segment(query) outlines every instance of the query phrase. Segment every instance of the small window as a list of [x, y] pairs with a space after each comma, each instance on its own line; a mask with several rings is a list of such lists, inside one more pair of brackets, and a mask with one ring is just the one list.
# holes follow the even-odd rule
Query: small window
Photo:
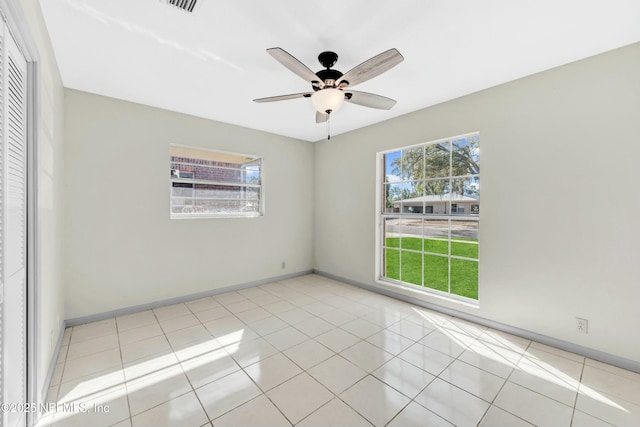
[[219, 152], [180, 146], [170, 146], [170, 184], [171, 198], [170, 218], [261, 216], [263, 212], [262, 181], [262, 160], [257, 156]]

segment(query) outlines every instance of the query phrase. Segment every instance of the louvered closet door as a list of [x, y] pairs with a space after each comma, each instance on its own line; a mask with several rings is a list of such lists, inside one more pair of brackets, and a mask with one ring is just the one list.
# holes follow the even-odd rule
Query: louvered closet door
[[[0, 110], [1, 160], [2, 169], [0, 173], [1, 184], [0, 233], [0, 268], [3, 290], [1, 337], [2, 343], [2, 392], [1, 401], [7, 403], [18, 403], [25, 402], [26, 396], [26, 233], [27, 196], [26, 169], [27, 162], [26, 125], [26, 62], [6, 27], [3, 22], [1, 46], [2, 51], [0, 69], [0, 97], [2, 101]], [[5, 413], [3, 415], [3, 425], [8, 427], [25, 426], [25, 414], [20, 412]]]

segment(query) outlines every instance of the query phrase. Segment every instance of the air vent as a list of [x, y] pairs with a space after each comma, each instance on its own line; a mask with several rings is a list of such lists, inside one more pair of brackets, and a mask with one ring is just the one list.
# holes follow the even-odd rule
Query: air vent
[[190, 13], [194, 11], [193, 10], [197, 2], [197, 0], [167, 0], [167, 3], [185, 11]]

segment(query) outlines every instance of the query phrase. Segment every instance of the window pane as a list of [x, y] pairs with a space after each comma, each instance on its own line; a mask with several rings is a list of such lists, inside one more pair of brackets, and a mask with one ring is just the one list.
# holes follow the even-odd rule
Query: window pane
[[400, 220], [397, 218], [386, 218], [384, 221], [384, 234], [383, 245], [390, 247], [400, 247]]
[[393, 279], [400, 280], [400, 251], [392, 249], [385, 249], [385, 270], [384, 275], [389, 278]]
[[399, 183], [392, 184], [385, 184], [385, 211], [389, 213], [395, 213], [400, 212], [401, 207], [402, 195], [403, 184]]
[[451, 255], [460, 256], [470, 258], [478, 259], [478, 221], [451, 220]]
[[479, 174], [479, 135], [469, 136], [454, 141], [452, 147], [452, 176], [458, 176], [475, 174]]
[[427, 252], [443, 254], [448, 254], [448, 239], [449, 227], [448, 220], [444, 219], [443, 220], [427, 219], [424, 222], [424, 233], [425, 237], [424, 246], [424, 251]]
[[450, 184], [450, 179], [440, 179], [438, 180], [431, 180], [424, 182], [424, 195], [423, 197], [425, 205], [425, 213], [437, 215], [444, 215], [449, 214], [450, 208], [450, 196], [449, 192]]
[[473, 205], [476, 205], [475, 210], [479, 212], [479, 177], [471, 177], [469, 178], [464, 178], [452, 179], [451, 183], [452, 187], [451, 203], [456, 204], [456, 208], [452, 205], [451, 213], [454, 214], [471, 215]]
[[419, 147], [417, 148], [409, 149], [402, 152], [402, 179], [408, 181], [423, 179], [424, 171], [424, 147]]
[[402, 202], [401, 204], [402, 208], [401, 213], [422, 213], [423, 209], [424, 201], [422, 196], [422, 182], [413, 181], [402, 184]]
[[422, 286], [422, 255], [423, 254], [405, 251], [401, 251], [401, 280], [404, 282], [410, 283]]
[[400, 223], [401, 238], [401, 247], [404, 249], [408, 249], [422, 251], [422, 236], [423, 232], [422, 227], [422, 219], [418, 218], [414, 219], [402, 219]]
[[386, 153], [384, 157], [385, 177], [385, 182], [393, 183], [401, 181], [402, 171], [401, 157], [402, 153], [401, 151], [396, 151], [394, 152]]
[[443, 256], [428, 255], [424, 255], [424, 286], [430, 288], [439, 290], [444, 292], [448, 292], [448, 258]]
[[451, 258], [451, 292], [454, 294], [478, 300], [478, 262]]
[[425, 179], [432, 178], [448, 177], [450, 172], [450, 142], [445, 142], [442, 143], [425, 146]]

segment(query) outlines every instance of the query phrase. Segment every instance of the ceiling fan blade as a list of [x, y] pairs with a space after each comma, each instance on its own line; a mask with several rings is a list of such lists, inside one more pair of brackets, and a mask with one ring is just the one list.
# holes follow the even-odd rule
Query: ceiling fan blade
[[396, 100], [379, 95], [365, 92], [348, 90], [346, 92], [345, 101], [355, 104], [371, 108], [379, 109], [384, 110], [389, 110], [396, 104]]
[[322, 123], [327, 121], [329, 117], [329, 115], [316, 111], [316, 123]]
[[379, 75], [380, 74], [392, 68], [404, 60], [404, 57], [394, 48], [373, 57], [350, 70], [341, 77], [338, 83], [345, 81], [347, 81], [349, 87], [352, 87]]
[[306, 97], [310, 97], [312, 94], [312, 92], [305, 92], [303, 93], [299, 93], [283, 95], [255, 99], [252, 101], [259, 103], [268, 102], [281, 101], [286, 100]]
[[278, 47], [267, 49], [267, 52], [275, 59], [291, 71], [303, 79], [307, 82], [320, 81], [317, 75], [301, 62], [286, 51]]

